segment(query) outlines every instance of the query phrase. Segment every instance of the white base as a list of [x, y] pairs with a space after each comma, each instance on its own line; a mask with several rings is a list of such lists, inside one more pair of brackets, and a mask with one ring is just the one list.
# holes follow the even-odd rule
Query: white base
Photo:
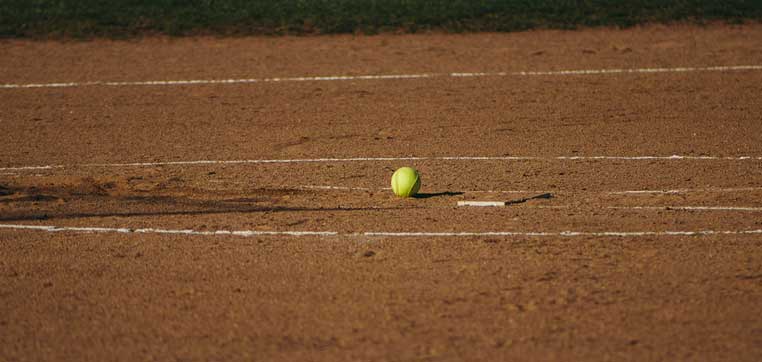
[[507, 202], [503, 201], [458, 201], [457, 206], [466, 206], [489, 207], [498, 207], [505, 206]]

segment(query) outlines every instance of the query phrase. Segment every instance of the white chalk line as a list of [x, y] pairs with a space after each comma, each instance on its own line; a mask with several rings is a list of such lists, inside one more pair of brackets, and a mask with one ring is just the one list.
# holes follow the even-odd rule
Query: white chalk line
[[[608, 206], [607, 209], [633, 210], [688, 211], [741, 211], [758, 212], [762, 211], [762, 207], [734, 206], [678, 206], [670, 205], [668, 206]], [[321, 185], [306, 185], [295, 187], [299, 189], [330, 191], [360, 191], [364, 192], [375, 191], [381, 192], [391, 190], [391, 188], [379, 188], [375, 189], [363, 187], [354, 187]], [[710, 190], [714, 192], [734, 192], [743, 191], [762, 190], [762, 188], [758, 188], [746, 187], [747, 188], [707, 189], [694, 189], [668, 190], [670, 194], [696, 192], [705, 192]], [[491, 201], [469, 200], [456, 201], [458, 206], [500, 206], [505, 207], [509, 201]], [[540, 193], [559, 193], [561, 192], [545, 191], [509, 190], [497, 190], [477, 191], [467, 190], [462, 192], [466, 194], [475, 193], [519, 193], [523, 194]], [[567, 209], [574, 207], [571, 205], [537, 205], [533, 208], [548, 209]], [[631, 195], [645, 193], [642, 191], [622, 191], [618, 192], [604, 192], [608, 194]], [[655, 193], [651, 190], [650, 194]]]
[[616, 195], [621, 194], [635, 195], [642, 194], [646, 195], [653, 194], [680, 194], [687, 193], [710, 192], [735, 192], [758, 191], [762, 190], [762, 187], [740, 187], [736, 188], [708, 188], [686, 189], [657, 190], [637, 190], [615, 191], [610, 191], [606, 193]]
[[683, 211], [745, 211], [758, 212], [762, 211], [762, 207], [731, 206], [609, 206], [608, 209], [617, 209], [640, 210], [663, 210], [670, 211], [668, 210]]
[[38, 170], [47, 170], [59, 168], [63, 168], [66, 166], [58, 165], [55, 165], [51, 166], [28, 166], [10, 167], [0, 168], [0, 171], [17, 171]]
[[133, 81], [101, 81], [77, 82], [0, 84], [0, 89], [57, 88], [64, 88], [94, 86], [111, 86], [115, 87], [132, 86], [174, 86], [228, 84], [274, 83], [291, 82], [345, 81], [362, 80], [386, 80], [419, 79], [443, 77], [458, 78], [495, 77], [560, 76], [591, 75], [672, 73], [701, 72], [717, 72], [740, 71], [762, 70], [762, 65], [733, 65], [730, 66], [676, 67], [648, 68], [561, 70], [553, 71], [486, 72], [421, 73], [413, 74], [359, 75], [311, 76], [256, 78], [222, 79], [168, 80]]
[[[382, 192], [392, 190], [392, 187], [381, 187], [377, 188], [357, 187], [342, 186], [322, 185], [301, 185], [293, 187], [297, 189], [310, 190], [335, 191], [351, 191], [374, 192]], [[467, 190], [459, 192], [470, 193], [484, 193], [488, 194], [497, 193], [522, 194], [535, 193], [547, 193], [551, 191], [512, 190]], [[436, 190], [431, 192], [437, 192]]]
[[366, 192], [371, 191], [387, 191], [392, 189], [390, 188], [378, 188], [354, 187], [339, 186], [319, 185], [302, 185], [293, 187], [297, 189], [310, 190], [337, 191], [362, 191]]
[[[635, 190], [613, 191], [591, 191], [587, 190], [582, 193], [600, 193], [612, 195], [641, 195], [664, 194], [708, 193], [726, 193], [739, 192], [762, 191], [762, 187], [740, 187], [738, 188], [709, 188], [658, 190]], [[299, 185], [292, 188], [307, 190], [337, 191], [381, 192], [391, 190], [391, 187], [375, 188], [326, 185]], [[467, 194], [533, 194], [550, 193], [555, 194], [580, 193], [572, 190], [457, 190]], [[429, 192], [441, 192], [435, 190]]]
[[[705, 193], [726, 193], [739, 192], [762, 191], [762, 187], [715, 188], [707, 188], [660, 190], [635, 190], [613, 191], [593, 191], [587, 190], [583, 191], [569, 190], [499, 190], [495, 189], [489, 190], [455, 190], [467, 194], [539, 194], [550, 193], [554, 194], [587, 193], [630, 196], [637, 195], [668, 194]], [[308, 190], [346, 192], [344, 191], [357, 192], [385, 192], [391, 190], [391, 187], [364, 187], [329, 185], [298, 185], [294, 186], [282, 185], [278, 186], [287, 189]], [[208, 182], [218, 183], [250, 184], [249, 182], [237, 181], [211, 180]], [[444, 190], [426, 190], [433, 193], [442, 192]]]
[[[669, 206], [606, 206], [605, 209], [621, 210], [656, 211], [724, 211], [747, 212], [762, 212], [762, 207], [734, 206], [675, 206], [671, 205]], [[478, 207], [482, 206], [505, 207], [509, 207], [508, 201], [490, 201], [466, 200], [457, 202], [457, 206], [473, 206]], [[577, 205], [521, 205], [520, 208], [549, 209], [585, 209]], [[597, 210], [599, 208], [592, 208]]]
[[[296, 186], [293, 186], [293, 188], [304, 190], [338, 191], [351, 191], [374, 192], [382, 192], [392, 190], [392, 187], [380, 187], [376, 188], [343, 186], [321, 185], [300, 185]], [[529, 193], [544, 193], [549, 191], [539, 191], [517, 190], [466, 190], [460, 192], [469, 193], [522, 193], [520, 194]]]
[[602, 232], [586, 232], [572, 231], [550, 232], [513, 232], [509, 231], [499, 232], [366, 232], [361, 235], [365, 236], [404, 237], [472, 237], [495, 236], [536, 237], [629, 237], [656, 236], [694, 236], [717, 235], [749, 235], [762, 234], [762, 230], [730, 230], [726, 231], [704, 230], [696, 231], [649, 231], [627, 232], [614, 232], [610, 231]]
[[72, 227], [50, 226], [26, 225], [4, 224], [0, 224], [0, 229], [30, 230], [54, 232], [105, 233], [142, 234], [168, 234], [191, 235], [199, 235], [210, 236], [227, 235], [248, 237], [255, 236], [325, 236], [338, 235], [338, 232], [324, 231], [271, 231], [249, 230], [240, 230], [236, 231], [228, 230], [201, 231], [189, 229], [168, 229], [146, 228], [119, 228], [97, 227]]
[[519, 237], [631, 237], [654, 236], [695, 236], [718, 235], [751, 235], [762, 234], [762, 229], [752, 230], [728, 230], [724, 231], [708, 230], [686, 231], [638, 231], [632, 232], [610, 231], [597, 232], [579, 231], [544, 232], [498, 231], [476, 232], [384, 232], [380, 231], [345, 233], [341, 233], [334, 231], [271, 231], [249, 230], [219, 230], [203, 231], [188, 229], [130, 228], [90, 227], [73, 227], [42, 225], [0, 224], [0, 229], [15, 230], [25, 230], [51, 232], [98, 233], [182, 235], [193, 236], [234, 236], [245, 237], [268, 236], [355, 236], [378, 237], [492, 237], [500, 236]]
[[425, 74], [406, 74], [339, 76], [314, 76], [292, 77], [254, 78], [226, 79], [206, 79], [184, 80], [163, 80], [141, 81], [101, 81], [79, 82], [43, 83], [17, 84], [0, 84], [0, 88], [64, 88], [90, 86], [174, 86], [197, 85], [228, 84], [265, 83], [296, 82], [333, 81], [364, 80], [380, 80], [403, 79], [431, 78], [441, 76], [445, 76], [446, 74]]
[[18, 166], [1, 167], [0, 171], [51, 170], [78, 167], [86, 167], [90, 168], [97, 167], [103, 168], [122, 167], [182, 166], [201, 165], [234, 165], [257, 164], [285, 164], [318, 163], [372, 162], [409, 161], [613, 161], [725, 161], [762, 161], [762, 156], [705, 156], [671, 155], [669, 156], [539, 156], [448, 156], [372, 157], [324, 158], [276, 159], [215, 160], [164, 161], [146, 162], [114, 163], [99, 163], [60, 165]]

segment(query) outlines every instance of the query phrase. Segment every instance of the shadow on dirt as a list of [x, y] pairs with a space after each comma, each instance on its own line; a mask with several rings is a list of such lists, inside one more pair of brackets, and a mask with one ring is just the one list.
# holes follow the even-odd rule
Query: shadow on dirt
[[7, 187], [0, 184], [0, 196], [5, 196], [12, 195], [14, 192], [10, 189]]
[[144, 216], [203, 215], [226, 214], [266, 213], [289, 212], [342, 212], [388, 210], [403, 209], [405, 207], [394, 207], [380, 208], [370, 207], [348, 208], [319, 208], [297, 207], [275, 207], [256, 206], [254, 207], [224, 207], [211, 209], [193, 210], [168, 210], [146, 211], [96, 212], [76, 212], [72, 213], [60, 212], [45, 212], [23, 213], [14, 215], [0, 216], [0, 221], [5, 222], [18, 221], [50, 220], [55, 219], [72, 219], [106, 217], [139, 217]]
[[550, 199], [554, 196], [550, 193], [543, 193], [545, 194], [541, 194], [525, 198], [507, 201], [505, 206], [524, 203], [531, 200], [540, 199]]
[[[31, 209], [13, 211], [0, 214], [1, 222], [108, 217], [124, 217], [193, 215], [299, 212], [346, 212], [403, 209], [409, 207], [307, 207], [274, 205], [279, 199], [265, 196], [260, 198], [242, 197], [213, 200], [201, 200], [178, 196], [94, 195], [71, 195], [53, 196], [45, 194], [28, 194], [16, 198], [0, 200], [0, 204], [5, 203], [34, 203]], [[39, 201], [43, 205], [36, 205]]]
[[448, 196], [446, 197], [462, 195], [464, 194], [464, 192], [460, 192], [444, 191], [446, 192], [430, 193], [418, 193], [411, 197], [419, 199], [425, 199], [435, 197], [439, 197]]

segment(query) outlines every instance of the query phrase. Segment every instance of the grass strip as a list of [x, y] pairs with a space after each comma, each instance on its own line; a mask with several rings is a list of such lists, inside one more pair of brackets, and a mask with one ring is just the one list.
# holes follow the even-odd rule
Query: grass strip
[[0, 37], [56, 38], [61, 37], [130, 37], [149, 34], [184, 35], [212, 34], [217, 35], [361, 33], [396, 32], [415, 32], [427, 30], [440, 30], [449, 32], [516, 31], [537, 28], [570, 29], [579, 27], [608, 26], [626, 27], [647, 23], [727, 21], [733, 23], [762, 20], [762, 0], [679, 0], [675, 1], [661, 0], [472, 0], [267, 0], [0, 0]]

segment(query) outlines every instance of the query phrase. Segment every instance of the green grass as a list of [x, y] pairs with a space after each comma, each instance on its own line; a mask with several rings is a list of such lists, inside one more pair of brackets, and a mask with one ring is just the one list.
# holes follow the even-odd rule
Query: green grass
[[574, 28], [582, 26], [627, 26], [655, 22], [762, 21], [762, 0], [630, 0], [577, 0], [440, 0], [172, 0], [0, 0], [0, 37], [126, 37], [159, 33], [171, 35], [216, 34], [295, 34], [403, 31], [412, 32], [433, 29], [455, 32], [472, 31], [513, 31], [534, 28]]

